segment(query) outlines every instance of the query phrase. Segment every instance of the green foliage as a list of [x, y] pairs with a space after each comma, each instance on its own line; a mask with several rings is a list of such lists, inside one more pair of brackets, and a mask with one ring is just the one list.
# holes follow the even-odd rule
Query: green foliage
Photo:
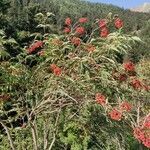
[[97, 18], [104, 18], [106, 14], [112, 12], [116, 14], [119, 14], [124, 21], [125, 23], [125, 31], [130, 31], [134, 30], [136, 26], [139, 26], [141, 28], [148, 19], [150, 19], [148, 14], [132, 12], [129, 10], [124, 10], [118, 7], [112, 5], [98, 4], [98, 3], [96, 4], [78, 0], [55, 0], [46, 0], [43, 2], [44, 1], [39, 1], [42, 5], [45, 10], [48, 11], [53, 12], [56, 16], [56, 20], [58, 25], [62, 24], [63, 20], [67, 17], [75, 18], [84, 17], [88, 17], [91, 22], [89, 23], [91, 23]]
[[[2, 20], [0, 24], [0, 54], [0, 119], [0, 149], [4, 150], [11, 149], [22, 150], [26, 149], [45, 150], [51, 149], [58, 150], [64, 149], [79, 150], [119, 150], [132, 149], [130, 150], [144, 149], [144, 146], [133, 138], [133, 133], [132, 128], [136, 127], [141, 124], [145, 117], [149, 112], [149, 92], [143, 89], [137, 91], [130, 85], [133, 78], [140, 78], [144, 85], [149, 84], [149, 60], [145, 59], [138, 64], [133, 75], [125, 71], [122, 65], [123, 62], [135, 57], [137, 59], [148, 52], [143, 51], [143, 43], [149, 50], [149, 21], [146, 25], [140, 32], [133, 35], [128, 34], [129, 31], [133, 31], [133, 25], [141, 27], [149, 17], [149, 14], [139, 13], [134, 13], [111, 5], [99, 4], [94, 4], [78, 0], [20, 0], [18, 1], [12, 0], [10, 9], [6, 5], [8, 1], [1, 0], [0, 5], [1, 16]], [[97, 34], [89, 35], [85, 38], [81, 36], [81, 44], [77, 46], [73, 45], [71, 39], [74, 33], [66, 34], [60, 34], [64, 24], [64, 18], [71, 17], [74, 23], [78, 17], [88, 17], [90, 21], [85, 27], [90, 34], [95, 26], [89, 27], [98, 18], [104, 18], [108, 12], [107, 19], [112, 21], [112, 13], [118, 14], [124, 19], [125, 25], [125, 29], [116, 30], [113, 26], [109, 25], [111, 33], [105, 38], [98, 37]], [[110, 111], [115, 108], [119, 109], [120, 105], [125, 99], [132, 104], [133, 108], [131, 112], [123, 112], [122, 120], [116, 121], [110, 118]], [[106, 105], [104, 106], [95, 102], [95, 94], [101, 92], [106, 98]], [[38, 39], [44, 42], [44, 46], [40, 47], [34, 51], [29, 51]], [[119, 74], [125, 74], [129, 78], [124, 82], [118, 80]], [[57, 65], [60, 74], [55, 73], [52, 69], [51, 64]], [[94, 46], [94, 50], [89, 52], [85, 47], [90, 44]], [[142, 52], [137, 53], [136, 49], [140, 44]], [[8, 11], [8, 14], [3, 14]]]
[[3, 36], [4, 38], [5, 34], [3, 30], [0, 30], [0, 60], [6, 60], [4, 59], [8, 60], [6, 59], [10, 58], [10, 56], [8, 52], [7, 53], [3, 45], [4, 40]]
[[141, 29], [141, 30], [136, 31], [134, 34], [141, 38], [142, 42], [136, 44], [133, 48], [130, 54], [129, 55], [130, 59], [131, 58], [136, 62], [140, 61], [141, 58], [145, 57], [149, 59], [150, 50], [150, 46], [149, 42], [150, 38], [149, 39], [150, 35], [149, 29], [150, 27], [150, 21], [148, 20], [145, 24]]
[[[63, 25], [63, 22], [66, 17], [76, 18], [83, 17], [88, 17], [90, 21], [90, 25], [96, 18], [104, 18], [107, 13], [112, 12], [121, 16], [125, 23], [125, 31], [131, 31], [136, 30], [135, 27], [142, 28], [146, 20], [150, 19], [149, 15], [145, 13], [140, 13], [132, 12], [129, 10], [124, 10], [118, 7], [111, 5], [100, 4], [96, 4], [78, 0], [48, 0], [37, 0], [39, 1], [32, 0], [28, 1], [28, 0], [21, 1], [23, 0], [17, 1], [10, 0], [11, 4], [11, 6], [9, 10], [9, 16], [8, 14], [9, 19], [8, 24], [12, 24], [13, 26], [14, 27], [20, 30], [36, 31], [35, 30], [35, 26], [37, 26], [37, 24], [35, 20], [33, 20], [34, 16], [41, 11], [44, 15], [45, 12], [51, 12], [55, 14], [55, 18], [51, 20], [60, 27], [64, 26]], [[1, 8], [6, 8], [3, 6], [7, 6], [7, 10], [9, 8], [8, 1], [2, 1], [1, 4], [2, 2]]]
[[3, 14], [7, 12], [7, 11], [10, 6], [10, 1], [8, 0], [1, 0], [0, 3], [0, 13], [4, 13]]
[[[126, 85], [121, 85], [116, 81], [112, 79], [111, 72], [121, 66], [116, 62], [118, 54], [124, 54], [128, 53], [128, 47], [140, 40], [136, 37], [133, 37], [116, 33], [115, 33], [104, 39], [99, 38], [95, 39], [92, 39], [93, 44], [97, 45], [94, 53], [89, 54], [80, 47], [75, 48], [72, 44], [65, 40], [64, 36], [50, 35], [46, 42], [46, 60], [34, 67], [31, 71], [31, 77], [26, 69], [23, 71], [27, 72], [20, 78], [16, 73], [15, 68], [11, 67], [14, 75], [3, 74], [2, 77], [10, 76], [11, 80], [6, 79], [5, 82], [11, 84], [14, 89], [14, 84], [18, 84], [20, 90], [16, 92], [16, 100], [18, 98], [19, 114], [23, 114], [22, 119], [27, 112], [30, 122], [24, 122], [27, 130], [21, 129], [21, 130], [26, 136], [26, 138], [19, 135], [17, 129], [15, 129], [15, 135], [23, 138], [27, 143], [28, 139], [31, 143], [31, 136], [29, 129], [36, 128], [38, 133], [37, 140], [38, 147], [42, 149], [45, 144], [41, 141], [44, 133], [50, 143], [45, 147], [53, 147], [53, 149], [57, 149], [68, 148], [73, 150], [88, 149], [110, 149], [114, 150], [120, 148], [124, 149], [133, 147], [128, 141], [131, 135], [130, 129], [128, 125], [128, 120], [119, 122], [119, 123], [111, 121], [107, 116], [107, 111], [93, 102], [93, 98], [96, 92], [100, 91], [109, 96], [109, 101], [115, 102], [115, 99], [127, 97], [134, 103], [136, 104], [138, 99], [142, 94], [136, 92], [130, 87]], [[64, 69], [64, 75], [57, 77], [50, 73], [49, 66], [52, 63], [56, 63]], [[26, 143], [17, 144], [20, 140], [18, 137], [15, 141], [15, 143], [18, 149], [25, 146]], [[64, 44], [60, 46], [52, 42], [56, 38], [63, 41]], [[27, 110], [22, 109], [20, 105], [20, 99], [23, 105], [27, 103], [29, 105], [25, 105]], [[69, 54], [76, 52], [74, 57], [68, 58]], [[145, 92], [144, 100], [147, 101], [148, 96]], [[36, 117], [32, 123], [32, 116], [36, 116]], [[99, 69], [95, 66], [96, 64], [101, 66]], [[33, 57], [31, 54], [27, 57]], [[112, 47], [116, 47], [115, 51]], [[29, 150], [32, 144], [30, 143]], [[18, 118], [17, 114], [15, 118]], [[6, 102], [3, 107], [7, 104]]]
[[139, 34], [139, 38], [140, 36], [141, 38], [144, 42], [143, 46], [144, 45], [146, 45], [142, 47], [142, 45], [139, 49], [143, 55], [147, 56], [148, 57], [149, 57], [150, 51], [150, 46], [149, 42], [150, 38], [150, 30], [149, 32], [150, 25], [150, 21], [149, 19], [146, 23], [146, 25], [144, 26]]

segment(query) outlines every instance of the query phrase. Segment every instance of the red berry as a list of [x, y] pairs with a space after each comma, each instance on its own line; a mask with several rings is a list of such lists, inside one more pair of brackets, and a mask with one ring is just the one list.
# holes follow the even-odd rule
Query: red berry
[[141, 81], [137, 79], [133, 79], [131, 82], [131, 86], [135, 89], [137, 90], [142, 88], [143, 86]]
[[111, 118], [112, 119], [118, 121], [120, 121], [122, 117], [122, 113], [119, 111], [115, 109], [114, 109], [109, 113]]
[[119, 29], [123, 27], [123, 21], [119, 18], [117, 18], [114, 23], [116, 28]]
[[109, 32], [107, 28], [105, 27], [101, 29], [101, 31], [100, 36], [105, 38], [106, 37], [109, 35]]
[[76, 31], [76, 33], [81, 35], [85, 33], [85, 31], [84, 27], [77, 27], [75, 33]]
[[64, 32], [65, 33], [70, 33], [71, 31], [71, 29], [67, 27], [65, 27]]
[[95, 97], [97, 103], [101, 105], [105, 105], [106, 104], [106, 100], [105, 96], [100, 93], [97, 93]]
[[86, 18], [79, 18], [79, 23], [84, 23], [88, 22], [88, 19]]
[[126, 71], [135, 71], [135, 65], [130, 61], [128, 62], [123, 63], [123, 66]]
[[121, 110], [124, 111], [131, 111], [132, 107], [132, 105], [131, 104], [127, 102], [123, 102], [120, 107], [121, 107]]
[[72, 20], [70, 18], [66, 18], [65, 23], [68, 27], [69, 26], [72, 24]]
[[107, 23], [106, 19], [101, 19], [99, 22], [99, 27], [102, 28], [106, 28]]
[[60, 76], [62, 72], [61, 69], [62, 68], [56, 67], [53, 71], [54, 75], [59, 76]]

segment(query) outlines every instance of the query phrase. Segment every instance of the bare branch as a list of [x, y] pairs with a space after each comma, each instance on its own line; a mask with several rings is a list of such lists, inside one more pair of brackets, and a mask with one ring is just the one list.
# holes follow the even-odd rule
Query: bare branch
[[34, 150], [38, 150], [37, 139], [37, 135], [34, 123], [30, 122], [32, 134], [34, 147]]
[[9, 142], [10, 142], [11, 149], [14, 150], [15, 150], [15, 149], [12, 138], [11, 137], [11, 136], [7, 127], [1, 120], [0, 122], [1, 124], [4, 128], [7, 134]]
[[55, 123], [55, 130], [53, 135], [53, 139], [48, 150], [51, 150], [54, 144], [56, 139], [57, 129], [58, 120], [60, 115], [61, 109], [59, 109]]

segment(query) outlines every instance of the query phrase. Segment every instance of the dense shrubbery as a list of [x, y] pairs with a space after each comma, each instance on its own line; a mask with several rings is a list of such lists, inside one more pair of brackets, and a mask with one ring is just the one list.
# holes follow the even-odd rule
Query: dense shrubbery
[[[1, 149], [28, 149], [70, 149], [74, 150], [89, 149], [138, 149], [144, 145], [149, 148], [149, 117], [147, 105], [149, 107], [149, 85], [146, 74], [139, 73], [143, 66], [136, 67], [126, 56], [135, 44], [142, 41], [138, 37], [125, 34], [122, 33], [123, 21], [117, 17], [111, 17], [109, 18], [95, 21], [95, 25], [91, 31], [87, 32], [86, 25], [90, 19], [85, 18], [81, 18], [73, 25], [72, 21], [69, 17], [65, 21], [64, 34], [45, 34], [45, 29], [49, 24], [40, 24], [42, 34], [36, 33], [30, 44], [18, 55], [10, 57], [9, 61], [1, 61], [1, 79], [2, 93], [0, 98], [1, 104], [1, 120], [0, 120], [2, 132], [1, 133]], [[7, 52], [8, 48], [3, 46], [5, 42], [4, 33], [1, 33], [1, 41], [3, 50], [8, 56], [12, 53]], [[115, 26], [115, 32], [111, 32], [111, 26]], [[11, 43], [16, 45], [16, 40]], [[42, 16], [45, 18], [43, 14], [36, 14]]]
[[[148, 53], [149, 47], [145, 33], [148, 33], [149, 23], [144, 29], [137, 33], [145, 42], [143, 44], [141, 39], [136, 36], [128, 34], [124, 29], [126, 25], [126, 21], [116, 15], [109, 13], [107, 17], [92, 19], [82, 12], [74, 11], [75, 14], [70, 14], [69, 10], [59, 8], [62, 1], [57, 2], [54, 8], [54, 1], [51, 1], [51, 7], [46, 5], [45, 9], [53, 8], [62, 12], [62, 16], [58, 17], [59, 12], [54, 14], [49, 12], [40, 13], [41, 6], [37, 4], [33, 5], [32, 1], [20, 1], [20, 5], [15, 5], [10, 9], [25, 7], [21, 14], [15, 14], [18, 11], [14, 11], [14, 20], [17, 20], [13, 34], [9, 34], [12, 31], [14, 22], [10, 23], [13, 18], [9, 18], [9, 14], [5, 19], [7, 26], [2, 25], [2, 30], [0, 30], [0, 88], [0, 149], [5, 150], [10, 149], [17, 150], [30, 149], [40, 150], [63, 149], [80, 150], [85, 149], [97, 150], [101, 149], [104, 150], [129, 149], [133, 150], [150, 148], [150, 135], [149, 131], [150, 125], [149, 103], [150, 93], [150, 80]], [[66, 7], [71, 5], [82, 4], [81, 8], [85, 8], [92, 13], [91, 9], [97, 7], [105, 8], [105, 5], [97, 5], [86, 3], [82, 3], [79, 1], [65, 1], [62, 7]], [[5, 9], [6, 1], [3, 0], [3, 5], [0, 5], [0, 9], [3, 15], [4, 9], [6, 14], [8, 8]], [[115, 9], [122, 11], [120, 8], [109, 6], [112, 12], [119, 12]], [[29, 18], [25, 21], [23, 17], [24, 11], [29, 13], [26, 14]], [[143, 59], [141, 59], [145, 54], [148, 56]], [[147, 16], [145, 13], [140, 16]], [[145, 50], [140, 52], [141, 48]], [[80, 18], [75, 18], [79, 15]], [[19, 2], [13, 1], [17, 4]], [[92, 18], [95, 12], [93, 12]], [[136, 50], [139, 50], [137, 54]]]

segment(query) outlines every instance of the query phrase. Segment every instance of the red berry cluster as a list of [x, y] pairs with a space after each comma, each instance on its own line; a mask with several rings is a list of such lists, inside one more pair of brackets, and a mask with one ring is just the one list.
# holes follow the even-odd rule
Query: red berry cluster
[[59, 68], [56, 64], [52, 64], [51, 63], [50, 68], [54, 75], [59, 76], [60, 76], [62, 72], [61, 68]]
[[69, 33], [72, 31], [74, 32], [74, 36], [70, 38], [71, 43], [76, 46], [79, 46], [81, 43], [81, 39], [79, 37], [83, 35], [84, 35], [85, 31], [85, 28], [82, 26], [80, 25], [89, 21], [88, 20], [87, 18], [79, 18], [78, 22], [77, 22], [75, 27], [73, 28], [72, 22], [71, 18], [66, 18], [65, 23], [66, 27], [64, 29], [64, 33], [68, 34]]
[[66, 18], [65, 23], [65, 25], [67, 26], [66, 28], [65, 26], [64, 33], [70, 33], [71, 32], [71, 28], [72, 22], [71, 18]]
[[[123, 101], [118, 107], [118, 108], [116, 107], [112, 109], [109, 113], [110, 118], [114, 120], [117, 120], [118, 121], [122, 119], [123, 112], [130, 112], [132, 108], [132, 106], [129, 102], [125, 101]], [[110, 102], [107, 102], [106, 98], [103, 94], [99, 93], [98, 92], [95, 96], [95, 98], [96, 102], [104, 107], [106, 107], [110, 108], [112, 106], [108, 103]]]
[[125, 71], [125, 72], [118, 73], [117, 71], [114, 71], [112, 75], [114, 76], [112, 77], [120, 82], [128, 81], [126, 80], [129, 79], [129, 85], [133, 87], [133, 89], [138, 90], [142, 90], [142, 89], [146, 91], [149, 91], [150, 90], [150, 86], [149, 86], [145, 84], [137, 78], [136, 74], [137, 74], [136, 72], [134, 63], [130, 61], [123, 63], [123, 67]]
[[136, 90], [138, 90], [142, 89], [143, 85], [143, 84], [139, 79], [133, 78], [131, 82], [130, 83], [132, 87]]
[[115, 108], [114, 109], [110, 111], [109, 116], [110, 114], [111, 119], [118, 121], [120, 121], [122, 117], [122, 112], [121, 112]]
[[[108, 36], [109, 35], [109, 31], [107, 26], [108, 22], [109, 21], [105, 19], [101, 19], [99, 22], [100, 34], [100, 36], [104, 38]], [[122, 28], [123, 26], [123, 22], [120, 18], [116, 18], [114, 22], [115, 27], [118, 29]]]
[[71, 26], [72, 22], [71, 18], [66, 18], [65, 23], [67, 26]]
[[100, 36], [103, 37], [107, 37], [109, 35], [109, 31], [107, 27], [107, 20], [105, 19], [103, 19], [99, 21], [99, 27], [101, 31], [100, 32]]
[[79, 18], [79, 23], [84, 23], [88, 22], [88, 18]]
[[97, 93], [95, 97], [97, 103], [104, 106], [106, 103], [106, 97], [100, 93]]
[[107, 25], [107, 20], [105, 19], [101, 19], [99, 22], [99, 28], [101, 29], [106, 27]]
[[150, 148], [150, 115], [149, 115], [145, 117], [141, 125], [139, 126], [141, 127], [137, 127], [133, 129], [133, 133], [134, 137], [138, 140], [144, 145], [148, 148]]
[[83, 35], [85, 32], [85, 28], [80, 26], [81, 27], [77, 27], [75, 31], [76, 34], [79, 35]]
[[123, 62], [123, 67], [126, 72], [126, 80], [128, 78], [128, 74], [131, 78], [131, 80], [130, 84], [134, 89], [138, 89], [141, 88], [141, 84], [142, 85], [140, 81], [137, 79], [136, 80], [136, 75], [135, 66], [133, 62], [129, 61], [124, 63]]
[[119, 106], [112, 109], [109, 114], [111, 118], [111, 119], [119, 121], [122, 119], [123, 113], [128, 112], [130, 112], [132, 110], [132, 106], [129, 102], [125, 101], [124, 101], [120, 104], [119, 105]]
[[143, 127], [149, 129], [150, 129], [150, 114], [146, 117], [145, 118], [143, 123]]
[[126, 71], [131, 72], [135, 71], [135, 65], [130, 61], [125, 63], [124, 62], [123, 66]]
[[[84, 27], [80, 26], [82, 24], [88, 22], [88, 18], [79, 18], [78, 23], [79, 23], [81, 24], [76, 27], [74, 28], [76, 28], [75, 32], [80, 35], [84, 34], [85, 32], [85, 31]], [[72, 22], [71, 18], [66, 18], [65, 23], [66, 27], [64, 29], [64, 33], [70, 33], [71, 32], [71, 28]]]
[[27, 49], [27, 51], [30, 55], [31, 54], [35, 52], [40, 48], [40, 49], [43, 48], [44, 43], [42, 42], [44, 41], [38, 41], [34, 43]]
[[72, 30], [68, 27], [65, 27], [64, 32], [65, 33], [70, 33], [71, 31]]
[[[138, 127], [134, 128], [133, 134], [135, 138], [139, 140], [144, 145], [149, 148], [150, 148], [150, 131], [149, 133], [150, 129], [150, 115], [149, 115], [145, 117], [142, 122], [140, 126], [141, 127]], [[125, 101], [124, 101], [117, 107], [113, 107], [109, 112], [108, 114], [112, 120], [120, 121], [122, 119], [124, 111], [125, 112], [130, 112], [132, 110], [132, 106], [129, 102]], [[104, 108], [107, 107], [106, 111], [107, 110], [112, 106], [108, 103], [110, 102], [107, 102], [106, 98], [103, 94], [99, 93], [98, 92], [95, 96], [96, 102], [104, 107]]]
[[[84, 26], [83, 28], [83, 24], [88, 22], [89, 21], [88, 18], [84, 17], [80, 18], [79, 19], [73, 26], [71, 18], [66, 18], [65, 21], [65, 26], [66, 26], [63, 31], [65, 31], [63, 32], [67, 34], [72, 33], [74, 35], [73, 39], [72, 41], [71, 39], [71, 42], [75, 40], [75, 38], [74, 37], [78, 37], [78, 38], [84, 35], [85, 35], [86, 31]], [[109, 34], [109, 31], [107, 25], [108, 27], [109, 20], [105, 19], [101, 19], [100, 21], [99, 19], [98, 25], [99, 23], [100, 35], [102, 38], [106, 38]], [[114, 21], [114, 24], [117, 29], [119, 29], [123, 27], [123, 22], [120, 18], [116, 18]], [[79, 43], [81, 42], [74, 42], [72, 43], [75, 45], [80, 45]], [[74, 43], [78, 43], [79, 44], [74, 44]], [[93, 33], [91, 34], [92, 36], [93, 34]], [[92, 31], [94, 32], [94, 30]], [[79, 39], [77, 40], [79, 41]], [[90, 51], [92, 51], [91, 49]]]
[[116, 18], [114, 22], [116, 28], [119, 29], [123, 27], [123, 22], [120, 18]]
[[144, 84], [144, 83], [139, 80], [136, 76], [135, 65], [130, 61], [125, 63], [124, 62], [123, 66], [128, 75], [131, 77], [131, 81], [130, 84], [135, 90], [139, 90], [143, 89], [147, 91], [149, 90], [149, 86]]

